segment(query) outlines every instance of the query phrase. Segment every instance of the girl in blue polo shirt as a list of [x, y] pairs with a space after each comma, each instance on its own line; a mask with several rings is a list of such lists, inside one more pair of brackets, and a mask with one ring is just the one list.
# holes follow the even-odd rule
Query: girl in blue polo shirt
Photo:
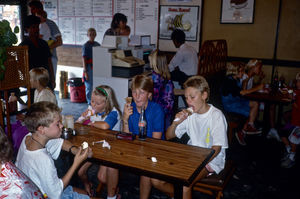
[[151, 101], [153, 90], [153, 83], [152, 78], [144, 75], [138, 75], [133, 78], [131, 88], [132, 89], [133, 103], [126, 103], [124, 107], [123, 118], [123, 131], [132, 133], [138, 135], [139, 133], [139, 129], [138, 125], [140, 114], [142, 107], [145, 107], [145, 112], [147, 124], [147, 137], [150, 137], [160, 139], [163, 137], [164, 125], [164, 114], [163, 110], [160, 105], [156, 103]]
[[[121, 113], [114, 93], [112, 88], [106, 85], [97, 86], [93, 91], [91, 98], [91, 106], [80, 116], [79, 122], [93, 126], [100, 129], [108, 129], [118, 131], [120, 130], [120, 125]], [[116, 190], [118, 182], [118, 178], [111, 177], [109, 175], [118, 176], [118, 170], [104, 166], [100, 166], [97, 177], [101, 183], [107, 184], [108, 193], [108, 197], [112, 197], [116, 196]], [[91, 162], [87, 162], [79, 169], [78, 174], [81, 179], [84, 183], [86, 190], [90, 196], [92, 195], [91, 190], [91, 184], [88, 180], [87, 174], [86, 173], [88, 169], [92, 164]]]
[[[145, 109], [145, 115], [147, 123], [147, 137], [153, 137], [151, 138], [161, 139], [163, 138], [164, 124], [164, 112], [160, 105], [156, 103], [151, 101], [153, 90], [153, 83], [152, 78], [144, 75], [138, 75], [133, 78], [131, 86], [133, 99], [133, 103], [126, 103], [124, 107], [123, 118], [123, 131], [127, 132], [131, 132], [137, 135], [139, 134], [138, 122], [142, 107], [146, 108]], [[140, 192], [150, 194], [151, 188], [151, 183], [150, 178], [145, 176], [141, 176], [140, 181]]]

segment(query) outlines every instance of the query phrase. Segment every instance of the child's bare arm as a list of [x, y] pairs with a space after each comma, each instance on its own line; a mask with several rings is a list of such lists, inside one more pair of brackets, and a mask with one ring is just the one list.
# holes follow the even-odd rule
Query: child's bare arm
[[185, 120], [190, 114], [190, 112], [186, 110], [182, 110], [182, 111], [176, 114], [175, 117], [176, 118], [173, 122], [169, 127], [166, 132], [166, 139], [171, 139], [175, 137], [176, 137], [175, 131], [177, 126]]
[[64, 187], [64, 188], [69, 184], [70, 180], [72, 177], [74, 173], [83, 161], [87, 159], [88, 155], [88, 149], [82, 150], [82, 146], [81, 148], [80, 146], [74, 158], [74, 161], [71, 167], [66, 174], [62, 179]]
[[175, 131], [175, 130], [177, 126], [177, 125], [174, 121], [168, 128], [166, 132], [166, 139], [168, 140], [174, 138], [176, 136]]
[[122, 121], [123, 123], [122, 128], [124, 129], [121, 129], [125, 132], [129, 133], [129, 127], [128, 120], [131, 114], [132, 116], [133, 112], [133, 108], [130, 103], [126, 103], [124, 106], [123, 116]]
[[259, 84], [261, 85], [258, 85], [250, 89], [246, 90], [244, 90], [240, 91], [240, 94], [243, 95], [249, 94], [257, 91], [263, 89], [264, 85], [263, 84]]
[[107, 122], [103, 121], [95, 121], [94, 123], [92, 122], [88, 125], [93, 126], [100, 129], [104, 129], [105, 130], [110, 128], [110, 126]]

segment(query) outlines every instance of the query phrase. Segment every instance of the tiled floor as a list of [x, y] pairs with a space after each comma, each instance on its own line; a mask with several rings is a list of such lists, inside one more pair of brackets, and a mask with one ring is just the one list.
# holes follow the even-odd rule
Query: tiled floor
[[[300, 191], [299, 187], [300, 179], [299, 155], [298, 154], [296, 165], [289, 169], [284, 169], [280, 167], [280, 159], [282, 156], [283, 144], [273, 140], [268, 140], [261, 136], [257, 136], [253, 135], [246, 138], [247, 146], [240, 146], [234, 137], [233, 142], [228, 150], [228, 157], [234, 160], [237, 166], [236, 172], [226, 188], [224, 194], [224, 199], [279, 199], [292, 199], [300, 198]], [[121, 172], [119, 184], [120, 192], [122, 199], [139, 199], [139, 177], [133, 174]], [[82, 112], [86, 109], [87, 105], [83, 103], [72, 103], [67, 99], [59, 99], [58, 102], [59, 106], [62, 107], [62, 114], [66, 115], [70, 114], [74, 115], [74, 118], [78, 118]], [[89, 177], [96, 187], [97, 185], [96, 173], [99, 166], [95, 165], [89, 170]], [[152, 189], [151, 199], [166, 199], [168, 197], [157, 190]], [[194, 192], [193, 198], [200, 198], [207, 199], [213, 197]], [[80, 186], [80, 183], [76, 177], [73, 179], [73, 183]], [[64, 173], [65, 169], [60, 168], [59, 172]], [[101, 195], [105, 198], [105, 188]]]

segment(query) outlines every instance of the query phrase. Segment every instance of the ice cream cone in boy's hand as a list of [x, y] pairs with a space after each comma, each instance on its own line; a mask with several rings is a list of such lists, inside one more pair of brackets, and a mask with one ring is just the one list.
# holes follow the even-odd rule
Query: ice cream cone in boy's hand
[[[190, 107], [186, 109], [187, 112], [189, 116], [193, 114], [193, 109]], [[175, 118], [174, 120], [175, 122], [181, 120], [179, 118]]]
[[84, 149], [88, 148], [88, 143], [84, 141], [81, 145], [82, 147], [82, 149]]
[[132, 97], [127, 97], [125, 98], [126, 102], [127, 103], [131, 104], [132, 102]]
[[193, 114], [193, 109], [190, 107], [185, 110], [187, 111], [189, 116]]

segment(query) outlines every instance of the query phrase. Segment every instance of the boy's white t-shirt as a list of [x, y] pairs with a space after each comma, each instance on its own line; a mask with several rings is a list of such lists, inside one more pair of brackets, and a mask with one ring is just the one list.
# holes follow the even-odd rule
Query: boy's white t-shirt
[[23, 139], [19, 149], [16, 162], [16, 166], [24, 172], [39, 188], [43, 194], [47, 194], [48, 198], [55, 199], [60, 199], [63, 192], [63, 183], [61, 179], [57, 175], [57, 171], [53, 159], [58, 159], [63, 143], [63, 139], [60, 138], [49, 140], [45, 148], [33, 151], [27, 150], [25, 142], [27, 136], [31, 136], [33, 134], [29, 133]]
[[209, 166], [217, 173], [224, 169], [226, 153], [225, 155], [225, 149], [228, 148], [227, 131], [227, 125], [226, 118], [220, 110], [209, 104], [210, 108], [207, 112], [203, 114], [199, 114], [195, 113], [190, 116], [176, 127], [175, 133], [178, 138], [181, 138], [183, 134], [187, 133], [189, 135], [190, 139], [187, 144], [191, 145], [206, 148], [210, 148], [213, 146], [220, 146], [222, 147], [220, 152], [214, 159], [209, 162]]
[[34, 96], [34, 103], [40, 102], [42, 101], [46, 101], [51, 102], [55, 104], [57, 104], [56, 96], [55, 95], [51, 89], [47, 88], [44, 89], [39, 92], [37, 91], [39, 90], [35, 89]]

